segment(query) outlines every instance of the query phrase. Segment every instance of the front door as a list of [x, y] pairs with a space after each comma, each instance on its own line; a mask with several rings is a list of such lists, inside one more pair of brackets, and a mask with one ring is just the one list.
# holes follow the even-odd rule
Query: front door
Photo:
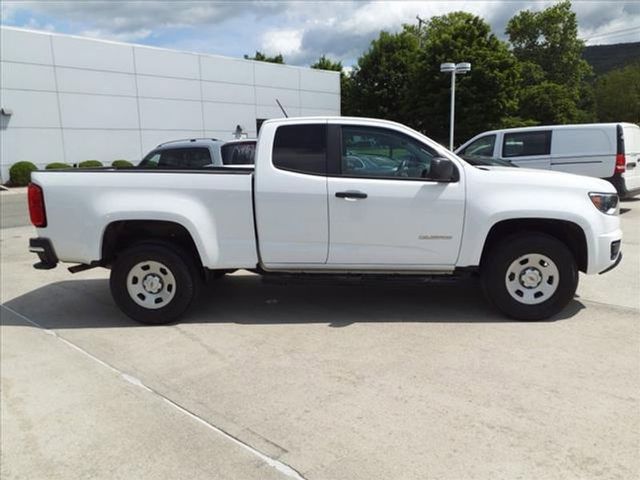
[[464, 215], [464, 191], [463, 178], [446, 184], [428, 180], [430, 161], [437, 153], [431, 147], [399, 131], [385, 128], [344, 125], [339, 128], [341, 133], [340, 164], [339, 173], [328, 177], [329, 229], [329, 247], [328, 266], [351, 266], [364, 269], [395, 270], [399, 267], [409, 269], [427, 269], [450, 268], [455, 264], [460, 246]]

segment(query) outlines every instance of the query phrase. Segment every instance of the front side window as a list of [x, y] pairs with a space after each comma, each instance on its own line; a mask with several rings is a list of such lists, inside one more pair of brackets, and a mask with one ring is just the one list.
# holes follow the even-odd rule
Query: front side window
[[327, 171], [326, 138], [326, 124], [305, 124], [301, 125], [285, 125], [278, 127], [275, 134], [272, 159], [275, 168], [303, 173], [326, 175]]
[[496, 135], [488, 135], [477, 139], [471, 143], [461, 151], [461, 155], [480, 157], [492, 157], [493, 155], [495, 142], [496, 140]]
[[143, 168], [168, 169], [198, 169], [206, 166], [212, 164], [210, 153], [208, 148], [179, 148], [158, 150], [153, 152], [143, 159], [139, 166]]
[[373, 127], [342, 126], [342, 153], [341, 166], [343, 175], [362, 177], [384, 177], [421, 179], [429, 177], [429, 171], [432, 158], [436, 156], [436, 152], [429, 147], [408, 136], [401, 133], [386, 129]]
[[504, 136], [503, 155], [504, 158], [513, 157], [548, 155], [550, 155], [551, 139], [551, 131], [531, 131], [527, 132], [506, 133]]

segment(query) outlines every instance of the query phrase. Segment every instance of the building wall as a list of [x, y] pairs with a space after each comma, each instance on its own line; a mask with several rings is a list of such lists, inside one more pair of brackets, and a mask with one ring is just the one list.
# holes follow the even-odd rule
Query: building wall
[[340, 82], [338, 73], [209, 55], [184, 52], [6, 27], [0, 29], [0, 106], [13, 112], [11, 116], [0, 115], [0, 169], [3, 182], [8, 180], [8, 167], [17, 161], [28, 160], [41, 167], [56, 160], [71, 163], [94, 158], [108, 165], [115, 159], [138, 160], [157, 144], [173, 139], [198, 137], [230, 139], [237, 125], [241, 126], [251, 138], [257, 135], [256, 120], [284, 116], [274, 100], [279, 99], [289, 116], [340, 115]]

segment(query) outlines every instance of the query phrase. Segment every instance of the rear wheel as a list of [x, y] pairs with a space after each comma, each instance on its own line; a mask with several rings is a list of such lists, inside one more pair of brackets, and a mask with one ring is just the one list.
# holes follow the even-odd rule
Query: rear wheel
[[195, 262], [191, 256], [178, 247], [160, 243], [144, 243], [133, 246], [119, 254], [111, 270], [110, 285], [113, 298], [121, 310], [131, 318], [142, 323], [153, 324], [164, 324], [172, 322], [185, 312], [196, 295], [200, 280]]
[[481, 275], [483, 288], [488, 298], [497, 308], [510, 317], [522, 320], [540, 320], [548, 318], [561, 311], [574, 296], [578, 282], [578, 271], [574, 257], [566, 245], [555, 238], [545, 234], [531, 233], [511, 236], [494, 247], [483, 261]]

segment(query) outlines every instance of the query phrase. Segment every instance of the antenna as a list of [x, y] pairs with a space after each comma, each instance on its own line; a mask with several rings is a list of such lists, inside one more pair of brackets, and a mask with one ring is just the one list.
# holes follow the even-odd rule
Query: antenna
[[287, 117], [288, 119], [288, 115], [286, 111], [278, 99], [276, 98], [275, 100], [278, 105], [283, 113], [286, 119]]

